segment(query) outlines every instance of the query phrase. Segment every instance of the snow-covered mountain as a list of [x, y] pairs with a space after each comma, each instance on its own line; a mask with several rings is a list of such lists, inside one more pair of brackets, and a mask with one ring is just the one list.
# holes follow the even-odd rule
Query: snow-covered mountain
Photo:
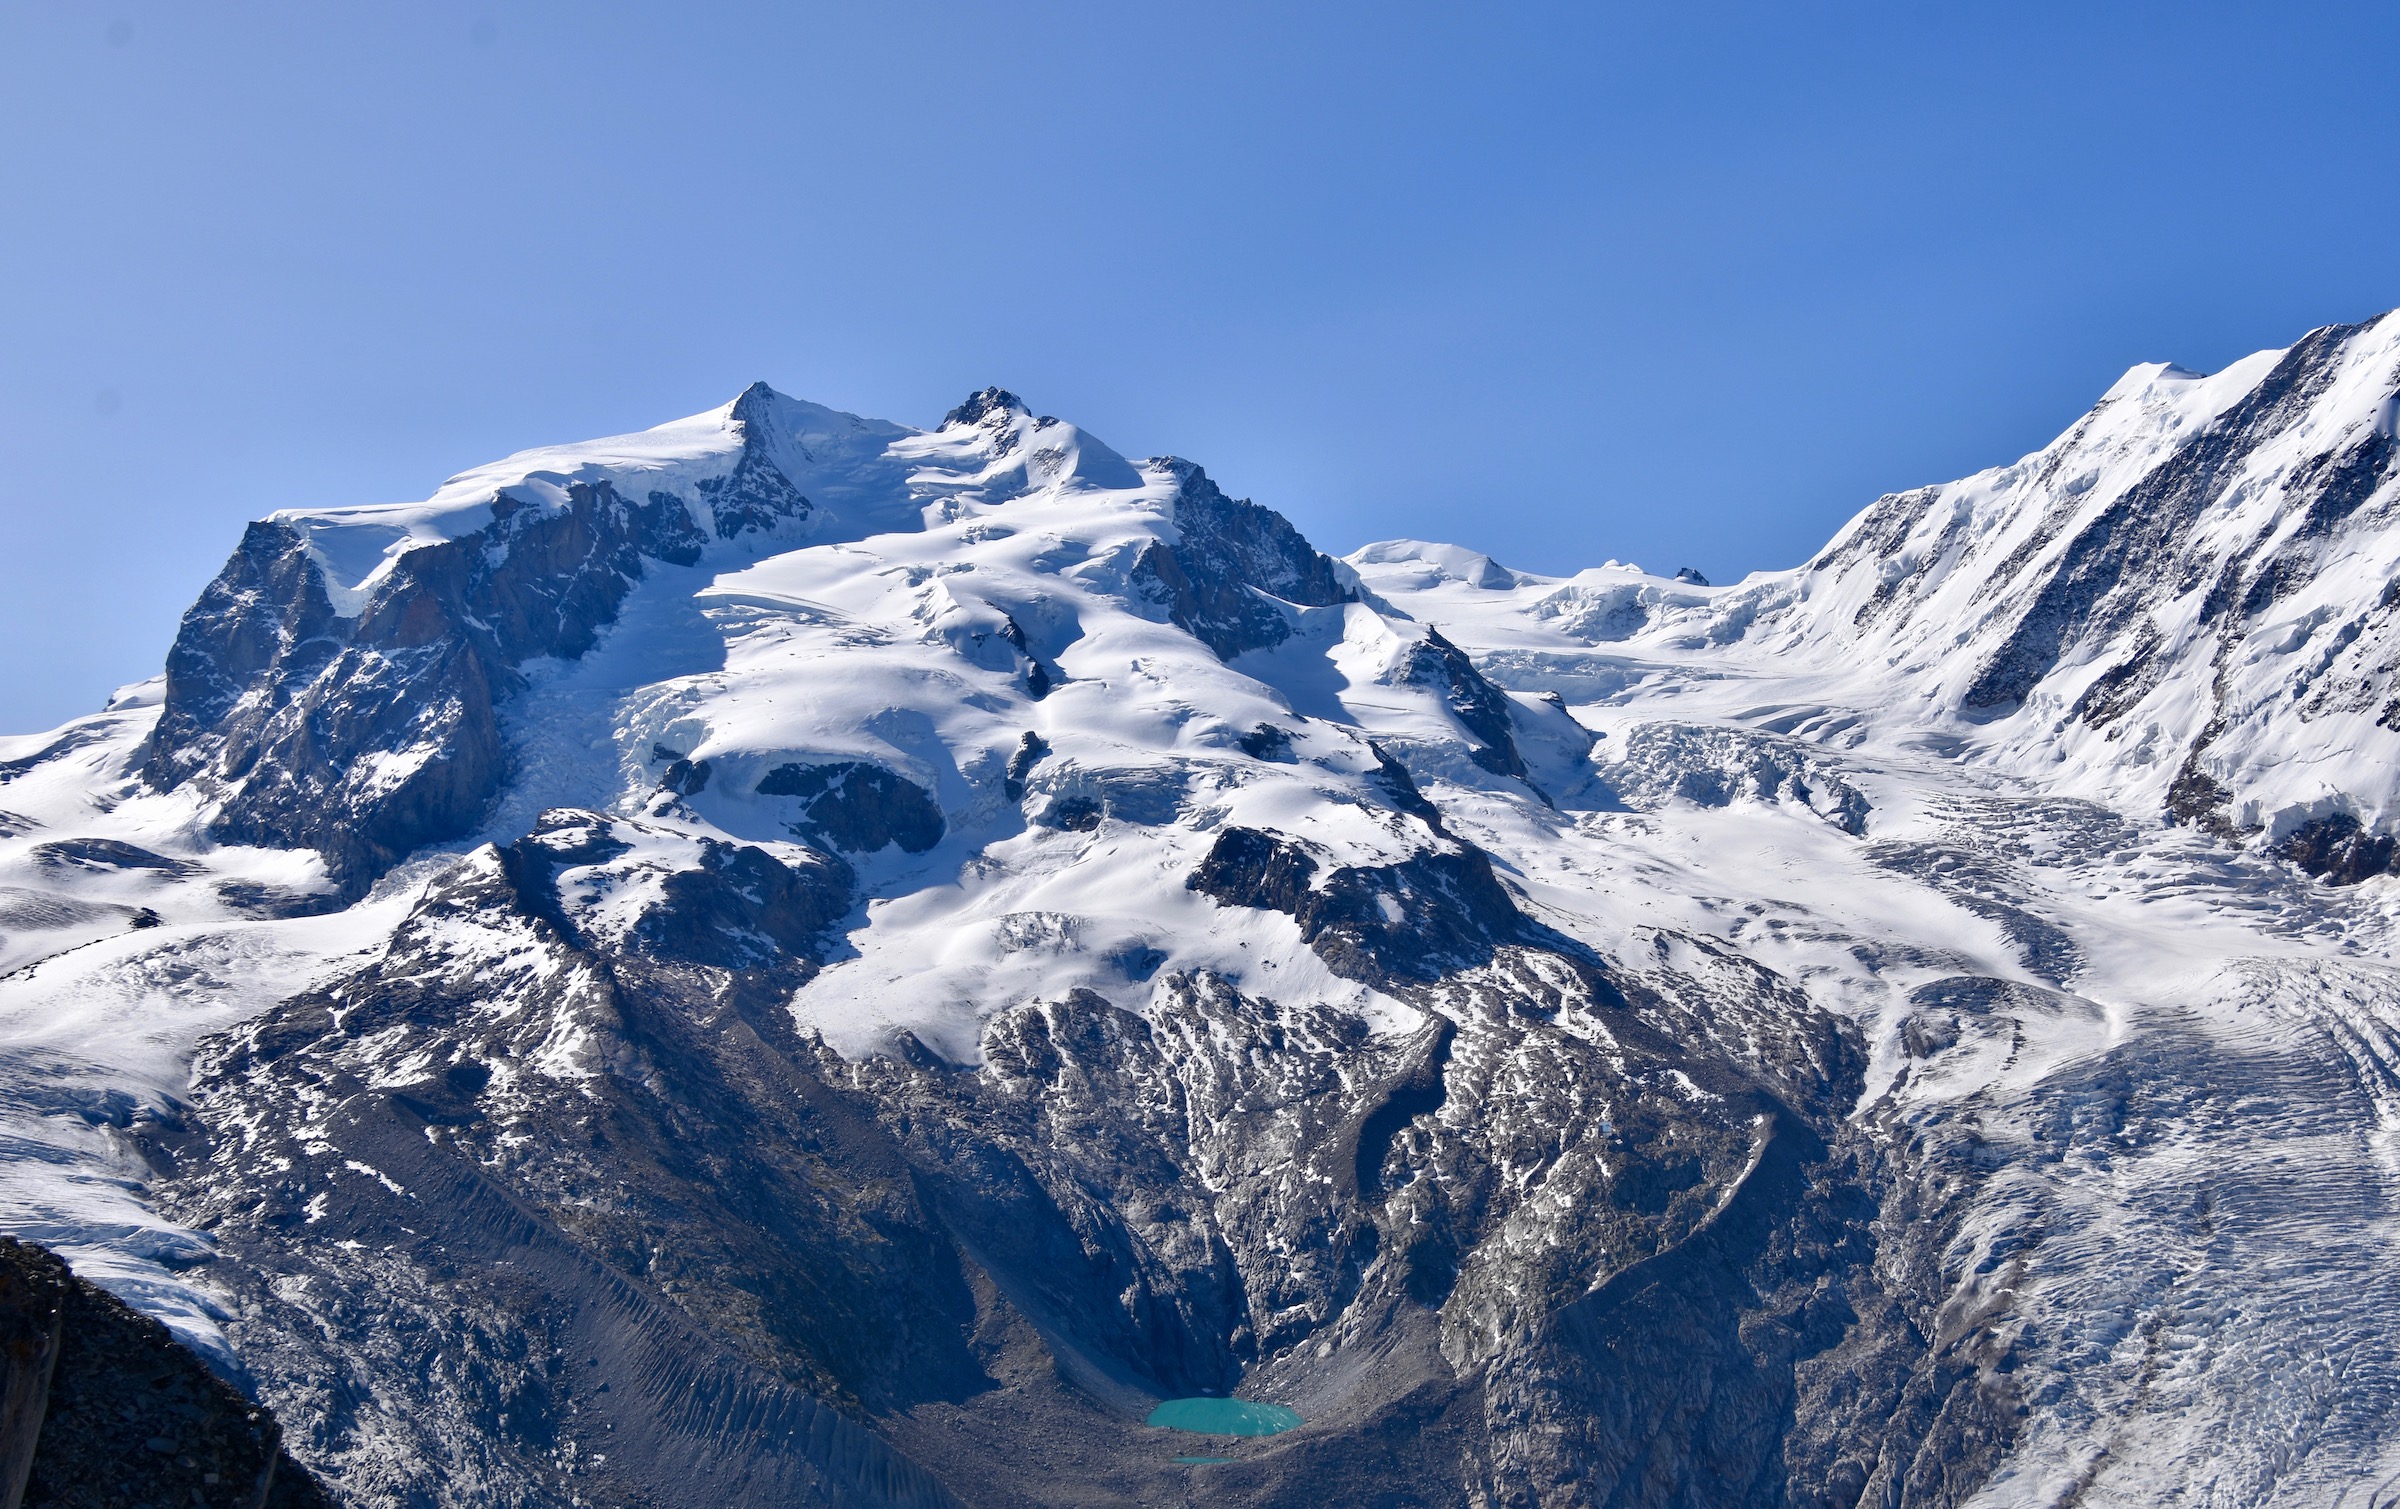
[[[2397, 1473], [2400, 976], [2392, 968], [2400, 315], [2201, 375], [2138, 367], [2065, 437], [2013, 466], [1875, 502], [1807, 566], [1722, 587], [1619, 565], [1546, 579], [1455, 546], [1386, 541], [1335, 560], [1186, 461], [1135, 461], [993, 389], [921, 432], [751, 390], [709, 415], [462, 473], [424, 503], [261, 520], [186, 617], [163, 676], [52, 734], [0, 744], [0, 1228], [55, 1247], [248, 1382], [330, 1487], [361, 1505], [754, 1503], [2003, 1504], [2324, 1504]], [[1160, 1399], [1230, 1393], [1296, 1408], [1298, 1430], [1224, 1446], [1143, 1423]]]
[[2391, 483], [2400, 457], [2400, 320], [2318, 330], [2287, 351], [2262, 352], [2210, 377], [2159, 363], [2134, 368], [2066, 435], [2013, 465], [1877, 501], [1809, 564], [1702, 602], [1668, 592], [1620, 591], [1610, 602], [1643, 600], [1649, 611], [1613, 622], [1594, 617], [1587, 589], [1530, 608], [1578, 641], [1631, 639], [1656, 652], [1727, 647], [1712, 659], [1776, 681], [1789, 701], [1812, 695], [1863, 714], [1862, 735], [1915, 730], [2065, 794], [2093, 797], [2146, 817], [2161, 810], [2344, 883], [2391, 870], [2400, 799], [2400, 538]]

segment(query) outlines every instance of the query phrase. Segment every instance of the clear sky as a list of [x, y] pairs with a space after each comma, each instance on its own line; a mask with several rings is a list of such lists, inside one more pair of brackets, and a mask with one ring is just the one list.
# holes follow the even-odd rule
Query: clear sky
[[421, 498], [450, 473], [521, 447], [635, 429], [722, 403], [753, 378], [837, 407], [927, 425], [972, 388], [997, 382], [1134, 455], [1173, 451], [1289, 516], [1331, 551], [1398, 534], [1462, 541], [1524, 568], [1564, 572], [1611, 557], [1723, 579], [1798, 563], [1872, 496], [2015, 458], [2068, 424], [2130, 363], [2163, 358], [2202, 368], [2400, 303], [2400, 9], [2385, 3], [1542, 5], [702, 3], [0, 3], [0, 731], [47, 727], [158, 667], [179, 615], [253, 517], [279, 507]]

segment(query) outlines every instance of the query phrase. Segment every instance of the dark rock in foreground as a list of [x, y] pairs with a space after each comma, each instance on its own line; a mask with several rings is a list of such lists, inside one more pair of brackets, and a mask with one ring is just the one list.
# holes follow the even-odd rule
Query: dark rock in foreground
[[229, 1509], [331, 1509], [333, 1499], [281, 1449], [279, 1427], [270, 1413], [211, 1372], [160, 1325], [70, 1272], [62, 1261], [38, 1246], [0, 1237], [0, 1356], [6, 1367], [6, 1391], [0, 1394], [0, 1500], [11, 1504], [21, 1483], [25, 1509], [123, 1509], [139, 1505], [190, 1505]]

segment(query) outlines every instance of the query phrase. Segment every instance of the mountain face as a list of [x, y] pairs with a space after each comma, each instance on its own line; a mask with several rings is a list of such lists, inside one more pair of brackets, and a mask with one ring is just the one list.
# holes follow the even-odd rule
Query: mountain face
[[[783, 1504], [1984, 1505], [2323, 1504], [2398, 1472], [2400, 976], [2393, 971], [2400, 315], [2202, 375], [2138, 367], [2059, 441], [2009, 468], [1875, 502], [1807, 566], [1725, 587], [1618, 566], [1541, 578], [1459, 547], [1390, 540], [1337, 560], [1184, 460], [1135, 461], [991, 388], [921, 432], [750, 390], [710, 415], [466, 472], [424, 502], [262, 520], [185, 618], [163, 676], [51, 735], [0, 744], [0, 1219], [166, 1323], [283, 1421], [286, 1449], [348, 1504]], [[1145, 1425], [1160, 1400], [1227, 1395], [1289, 1406], [1299, 1428], [1238, 1441]]]
[[2167, 366], [2136, 367], [2068, 434], [2016, 466], [1878, 501], [1803, 571], [1757, 595], [1755, 610], [1773, 624], [1759, 646], [1873, 657], [1889, 685], [1933, 704], [1982, 755], [2147, 816], [2157, 810], [2252, 847], [2266, 847], [2339, 884], [2393, 871], [2391, 827], [2400, 799], [2400, 706], [2392, 688], [2400, 657], [2400, 559], [2391, 482], [2400, 468], [2400, 402], [2392, 394], [2400, 325], [2387, 318], [2370, 326], [2322, 328], [2285, 352], [2261, 353], [2211, 378]]

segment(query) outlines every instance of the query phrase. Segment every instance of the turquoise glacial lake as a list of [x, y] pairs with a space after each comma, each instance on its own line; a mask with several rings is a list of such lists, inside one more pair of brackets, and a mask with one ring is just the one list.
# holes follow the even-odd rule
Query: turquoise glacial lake
[[1149, 1425], [1202, 1434], [1245, 1437], [1269, 1436], [1296, 1428], [1304, 1422], [1295, 1410], [1278, 1404], [1229, 1398], [1195, 1397], [1163, 1401], [1146, 1419]]

